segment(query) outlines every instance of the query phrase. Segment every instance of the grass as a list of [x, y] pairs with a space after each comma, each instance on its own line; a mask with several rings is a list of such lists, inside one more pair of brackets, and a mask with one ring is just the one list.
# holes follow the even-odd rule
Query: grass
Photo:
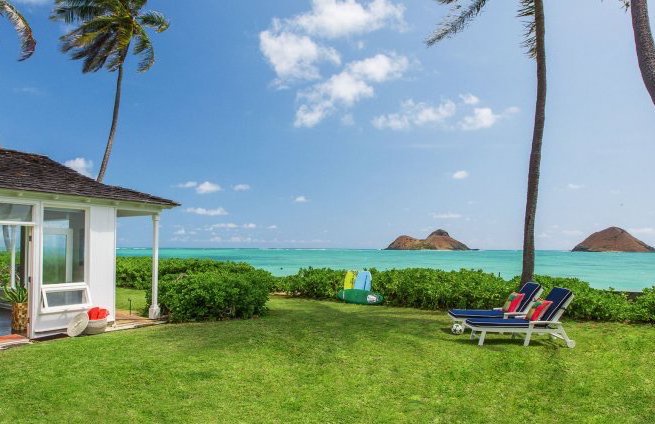
[[326, 422], [596, 422], [647, 423], [655, 416], [655, 327], [607, 323], [567, 323], [568, 332], [578, 345], [572, 350], [540, 336], [527, 348], [507, 336], [491, 335], [482, 349], [465, 337], [449, 334], [449, 321], [443, 313], [394, 308], [362, 306], [273, 297], [268, 316], [253, 320], [157, 326], [96, 336], [49, 341], [0, 353], [0, 394], [0, 420], [9, 422], [34, 421], [65, 422], [283, 422], [287, 423]]
[[116, 287], [116, 309], [129, 310], [130, 306], [130, 299], [133, 313], [140, 314], [145, 310], [146, 304], [145, 293], [143, 290], [124, 288]]

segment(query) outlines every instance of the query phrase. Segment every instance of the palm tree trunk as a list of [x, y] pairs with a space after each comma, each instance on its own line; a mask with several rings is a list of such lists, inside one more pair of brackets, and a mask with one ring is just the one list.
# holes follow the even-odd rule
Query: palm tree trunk
[[537, 95], [535, 111], [533, 135], [529, 167], [524, 230], [523, 265], [521, 283], [533, 280], [535, 255], [534, 230], [537, 205], [542, 143], [545, 120], [545, 112], [547, 88], [546, 71], [545, 38], [545, 21], [543, 5], [543, 0], [535, 0], [535, 25], [536, 47], [537, 77]]
[[639, 66], [644, 82], [654, 104], [655, 104], [655, 45], [650, 26], [647, 5], [647, 0], [631, 0], [630, 4], [634, 36]]
[[102, 162], [97, 179], [98, 182], [102, 182], [104, 178], [111, 153], [113, 145], [118, 122], [122, 87], [123, 69], [123, 65], [121, 64], [118, 69], [118, 73], [113, 114], [112, 123], [106, 147]]

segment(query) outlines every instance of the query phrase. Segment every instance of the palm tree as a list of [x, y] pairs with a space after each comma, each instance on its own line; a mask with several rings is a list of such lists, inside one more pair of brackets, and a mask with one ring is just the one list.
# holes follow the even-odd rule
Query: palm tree
[[79, 23], [79, 26], [61, 37], [61, 48], [64, 53], [70, 52], [72, 60], [83, 60], [83, 73], [96, 72], [104, 67], [111, 72], [118, 72], [112, 122], [104, 155], [97, 179], [99, 183], [103, 181], [112, 149], [118, 122], [123, 74], [123, 67], [131, 45], [134, 41], [133, 53], [141, 58], [137, 68], [140, 73], [150, 69], [155, 61], [154, 48], [145, 28], [150, 28], [160, 33], [168, 29], [169, 23], [162, 13], [154, 11], [142, 11], [148, 0], [55, 0], [55, 7], [52, 14], [52, 19], [62, 21], [67, 24]]
[[36, 40], [34, 39], [32, 31], [27, 21], [12, 4], [5, 0], [0, 0], [0, 16], [3, 16], [7, 18], [13, 26], [20, 39], [21, 45], [21, 53], [19, 60], [24, 60], [30, 57], [34, 53], [36, 46]]
[[647, 0], [623, 0], [626, 7], [630, 7], [637, 56], [640, 70], [646, 87], [655, 105], [655, 45], [650, 26], [647, 4]]
[[[540, 172], [541, 154], [545, 117], [545, 111], [547, 87], [546, 72], [545, 37], [545, 20], [543, 4], [543, 0], [519, 0], [520, 5], [518, 17], [527, 19], [523, 45], [527, 50], [528, 55], [537, 61], [537, 93], [531, 151], [529, 166], [525, 214], [524, 227], [522, 283], [532, 280], [534, 275], [535, 246], [534, 241], [534, 228], [537, 205]], [[466, 7], [462, 7], [460, 0], [436, 0], [440, 3], [455, 6], [450, 14], [426, 40], [427, 45], [431, 46], [442, 40], [453, 36], [464, 29], [476, 16], [480, 14], [488, 0], [472, 0]]]

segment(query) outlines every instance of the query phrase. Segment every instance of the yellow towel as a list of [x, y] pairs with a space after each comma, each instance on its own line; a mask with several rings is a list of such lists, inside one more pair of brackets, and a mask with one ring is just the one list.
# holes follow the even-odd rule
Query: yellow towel
[[351, 271], [347, 271], [344, 281], [344, 288], [345, 290], [354, 288], [354, 283], [356, 276], [355, 272]]

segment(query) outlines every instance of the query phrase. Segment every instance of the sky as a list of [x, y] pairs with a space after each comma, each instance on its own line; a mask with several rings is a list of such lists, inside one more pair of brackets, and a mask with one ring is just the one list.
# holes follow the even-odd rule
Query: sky
[[[172, 247], [383, 248], [401, 233], [421, 238], [440, 227], [474, 249], [519, 249], [522, 244], [523, 216], [536, 87], [535, 64], [522, 50], [523, 23], [516, 16], [517, 2], [494, 1], [464, 32], [429, 49], [423, 42], [449, 10], [432, 0], [374, 0], [180, 1], [149, 0], [147, 8], [161, 11], [172, 21], [169, 31], [151, 35], [158, 59], [150, 72], [138, 74], [134, 55], [127, 60], [119, 127], [105, 182], [177, 200], [182, 206], [161, 215], [161, 246]], [[655, 199], [653, 195], [655, 110], [639, 75], [629, 16], [616, 1], [580, 0], [573, 2], [545, 1], [548, 96], [536, 230], [536, 249], [570, 249], [589, 234], [613, 225], [622, 227], [655, 246]], [[18, 63], [18, 42], [8, 22], [0, 20], [0, 146], [43, 154], [93, 176], [98, 172], [110, 124], [116, 74], [105, 71], [82, 75], [81, 64], [58, 51], [58, 38], [71, 28], [48, 19], [52, 1], [13, 0], [31, 24], [39, 43], [34, 57]], [[122, 218], [118, 227], [119, 247], [148, 247], [151, 241], [151, 226], [147, 219]]]

